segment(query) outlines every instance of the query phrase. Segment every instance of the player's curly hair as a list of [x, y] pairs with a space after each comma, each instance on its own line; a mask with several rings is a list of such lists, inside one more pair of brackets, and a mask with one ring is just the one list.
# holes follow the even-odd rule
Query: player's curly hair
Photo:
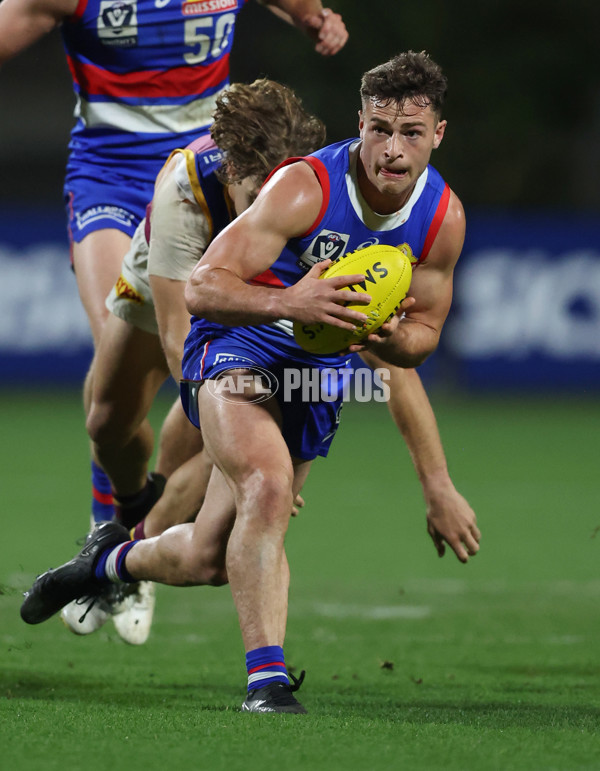
[[230, 86], [218, 97], [211, 132], [211, 136], [226, 158], [217, 174], [221, 182], [228, 184], [239, 182], [248, 177], [255, 177], [260, 185], [276, 165], [289, 157], [306, 155], [322, 147], [325, 139], [325, 126], [317, 117], [307, 112], [299, 99], [290, 88], [268, 79], [259, 79], [250, 84], [235, 83]]
[[439, 65], [434, 62], [425, 51], [418, 53], [410, 51], [397, 55], [389, 61], [374, 68], [364, 74], [362, 78], [360, 93], [363, 104], [370, 99], [385, 103], [396, 102], [401, 105], [408, 100], [421, 107], [429, 105], [439, 118], [443, 107], [447, 90], [447, 80]]

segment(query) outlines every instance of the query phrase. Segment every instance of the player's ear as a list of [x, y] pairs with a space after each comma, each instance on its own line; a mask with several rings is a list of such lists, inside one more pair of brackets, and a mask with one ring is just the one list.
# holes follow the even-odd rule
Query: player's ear
[[442, 140], [444, 135], [447, 123], [446, 119], [438, 122], [435, 128], [434, 135], [433, 148], [436, 149], [440, 144]]
[[363, 132], [362, 131], [364, 124], [364, 118], [362, 110], [358, 110], [359, 122], [359, 132]]

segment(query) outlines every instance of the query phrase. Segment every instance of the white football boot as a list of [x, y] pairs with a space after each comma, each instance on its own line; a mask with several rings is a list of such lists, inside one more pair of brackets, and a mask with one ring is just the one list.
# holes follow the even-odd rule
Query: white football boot
[[62, 609], [60, 614], [63, 622], [68, 629], [75, 634], [80, 635], [89, 635], [101, 628], [112, 615], [112, 604], [109, 598], [101, 597], [93, 597], [87, 596], [78, 599], [71, 602]]
[[124, 594], [122, 600], [112, 606], [111, 611], [115, 628], [120, 637], [130, 645], [140, 645], [145, 643], [150, 633], [155, 604], [155, 586], [153, 582], [147, 581], [141, 581], [131, 584], [121, 585], [121, 589]]

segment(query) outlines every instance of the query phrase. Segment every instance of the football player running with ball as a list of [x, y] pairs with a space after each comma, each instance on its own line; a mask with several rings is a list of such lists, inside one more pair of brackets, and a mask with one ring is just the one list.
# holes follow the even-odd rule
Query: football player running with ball
[[[187, 307], [194, 317], [185, 348], [183, 373], [188, 382], [183, 394], [190, 419], [200, 421], [207, 451], [215, 465], [197, 522], [172, 528], [157, 538], [130, 542], [127, 531], [115, 522], [99, 526], [83, 550], [70, 562], [39, 577], [26, 597], [20, 613], [27, 623], [40, 623], [78, 595], [98, 593], [108, 582], [152, 580], [174, 585], [230, 582], [246, 652], [249, 691], [241, 709], [254, 712], [305, 712], [289, 685], [283, 649], [287, 620], [289, 573], [284, 544], [292, 503], [317, 455], [326, 455], [337, 426], [342, 393], [333, 401], [304, 402], [301, 393], [286, 402], [281, 391], [264, 401], [251, 366], [277, 376], [288, 368], [318, 370], [344, 367], [346, 357], [311, 355], [301, 349], [290, 334], [291, 322], [327, 323], [347, 329], [366, 320], [365, 314], [344, 306], [350, 285], [365, 280], [363, 276], [318, 280], [330, 260], [319, 260], [322, 239], [334, 233], [347, 253], [369, 242], [409, 248], [415, 259], [411, 292], [398, 315], [353, 350], [362, 350], [372, 359], [412, 370], [434, 352], [451, 303], [453, 271], [463, 245], [465, 225], [462, 204], [429, 163], [431, 152], [440, 145], [447, 124], [441, 117], [447, 82], [439, 66], [423, 53], [407, 52], [366, 73], [361, 85], [360, 137], [332, 145], [305, 158], [285, 163], [273, 173], [253, 204], [212, 242], [190, 277], [186, 292]], [[473, 514], [428, 523], [438, 550], [447, 542], [463, 562], [478, 551], [479, 534]], [[226, 372], [233, 387], [224, 394], [219, 376]]]

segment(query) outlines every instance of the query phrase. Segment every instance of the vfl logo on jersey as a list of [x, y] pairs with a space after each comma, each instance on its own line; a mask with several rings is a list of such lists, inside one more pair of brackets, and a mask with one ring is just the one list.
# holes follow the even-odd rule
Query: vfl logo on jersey
[[417, 263], [419, 258], [415, 256], [409, 244], [406, 242], [400, 245], [397, 245], [397, 247], [409, 260], [412, 267]]
[[137, 0], [101, 0], [97, 24], [98, 37], [104, 45], [124, 47], [136, 46], [138, 35], [137, 6]]
[[305, 252], [300, 256], [297, 265], [305, 270], [309, 270], [313, 265], [326, 259], [336, 260], [344, 253], [350, 237], [348, 234], [340, 234], [336, 232], [328, 230], [322, 230], [316, 237]]
[[123, 299], [131, 301], [139, 305], [143, 305], [145, 301], [143, 296], [137, 292], [131, 284], [121, 274], [118, 279], [115, 285], [115, 292], [117, 297]]
[[182, 14], [187, 16], [210, 15], [235, 10], [238, 4], [238, 0], [186, 0], [182, 4]]

